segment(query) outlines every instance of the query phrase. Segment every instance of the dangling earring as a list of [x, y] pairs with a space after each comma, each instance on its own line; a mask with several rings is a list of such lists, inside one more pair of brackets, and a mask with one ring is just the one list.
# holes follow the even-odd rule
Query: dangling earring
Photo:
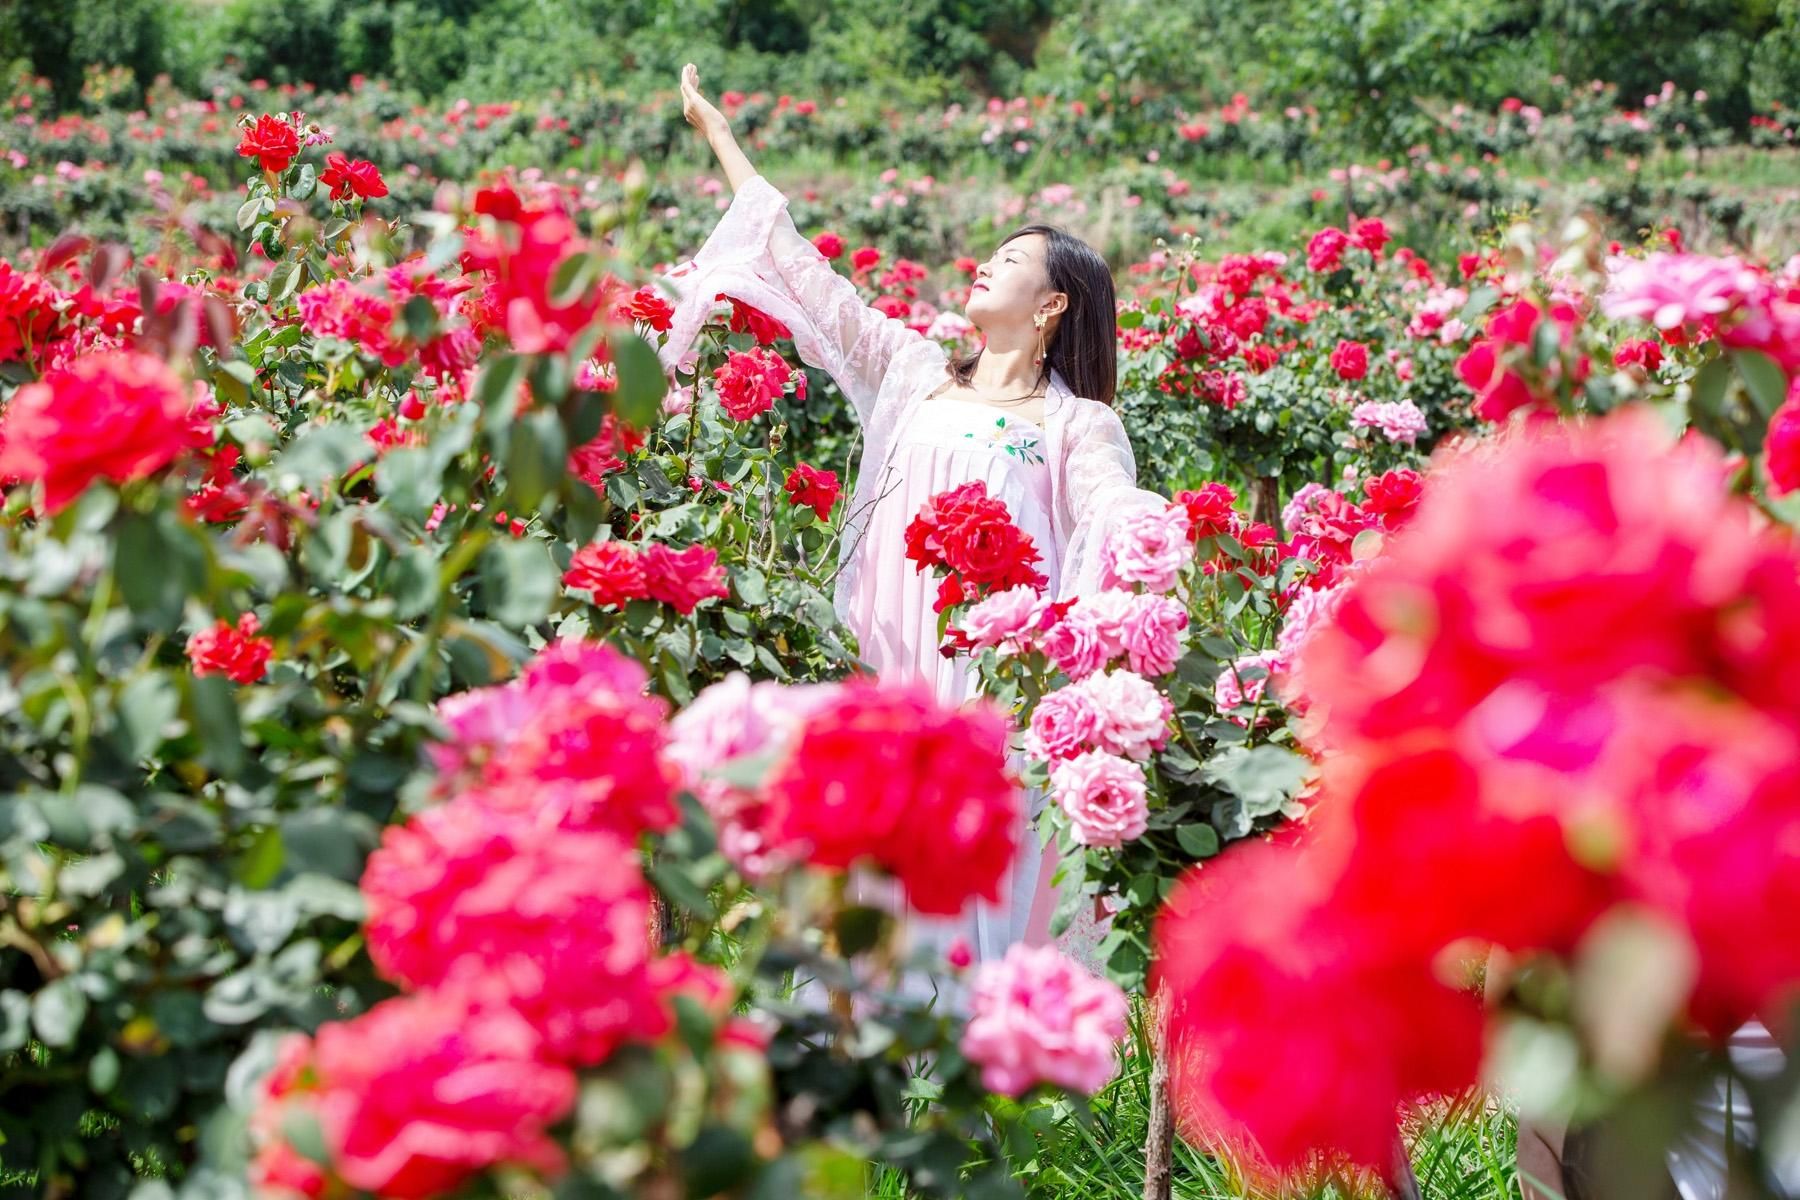
[[1046, 353], [1044, 332], [1047, 320], [1045, 314], [1041, 313], [1034, 314], [1034, 323], [1039, 332], [1039, 345], [1037, 354], [1034, 360], [1034, 365], [1042, 365], [1045, 360]]

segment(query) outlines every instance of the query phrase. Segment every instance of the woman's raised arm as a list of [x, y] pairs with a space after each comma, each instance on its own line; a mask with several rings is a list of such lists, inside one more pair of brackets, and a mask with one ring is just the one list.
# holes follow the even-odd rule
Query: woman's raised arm
[[[748, 243], [765, 239], [766, 258], [755, 254], [736, 265], [735, 276], [719, 274], [718, 290], [766, 310], [789, 326], [802, 361], [829, 373], [862, 419], [869, 415], [893, 355], [924, 337], [899, 321], [864, 303], [853, 284], [835, 271], [821, 253], [798, 232], [786, 210], [786, 200], [757, 173], [736, 142], [727, 119], [700, 93], [696, 69], [690, 63], [682, 72], [683, 116], [707, 138], [737, 196], [720, 230], [731, 230], [720, 242], [753, 251]], [[696, 265], [712, 266], [713, 256], [703, 251]], [[759, 214], [755, 219], [733, 220], [751, 213]]]

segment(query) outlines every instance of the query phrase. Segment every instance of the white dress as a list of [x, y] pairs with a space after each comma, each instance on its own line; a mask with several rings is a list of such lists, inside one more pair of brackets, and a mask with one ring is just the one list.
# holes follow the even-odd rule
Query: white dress
[[[1138, 488], [1132, 448], [1119, 417], [1108, 405], [1074, 394], [1059, 372], [1051, 371], [1040, 427], [980, 405], [932, 396], [948, 378], [946, 349], [871, 306], [794, 227], [782, 195], [759, 175], [739, 186], [726, 213], [697, 255], [660, 278], [678, 298], [661, 356], [665, 368], [679, 374], [693, 370], [692, 344], [722, 293], [762, 310], [788, 326], [801, 360], [830, 374], [854, 410], [864, 435], [852, 493], [843, 509], [840, 569], [833, 597], [838, 613], [858, 636], [863, 658], [883, 677], [929, 679], [939, 700], [956, 704], [974, 695], [967, 664], [941, 658], [932, 603], [937, 586], [905, 559], [904, 529], [928, 496], [980, 477], [1040, 548], [1050, 596], [1065, 600], [1099, 590], [1101, 551], [1109, 531], [1134, 514], [1166, 508], [1168, 499]], [[1053, 865], [1040, 856], [1036, 835], [1022, 823], [1019, 855], [998, 905], [979, 904], [952, 921], [907, 917], [914, 940], [941, 948], [962, 932], [979, 962], [997, 958], [1015, 941], [1044, 938], [1054, 906]], [[1031, 439], [1035, 430], [1041, 462], [996, 444]], [[1028, 798], [1033, 816], [1044, 800]]]
[[[888, 471], [865, 518], [863, 566], [847, 598], [846, 621], [858, 636], [863, 658], [884, 678], [928, 683], [940, 703], [956, 706], [977, 696], [979, 682], [965, 656], [947, 657], [938, 652], [937, 580], [904, 557], [904, 530], [930, 497], [973, 481], [983, 482], [989, 495], [1004, 502], [1014, 522], [1031, 538], [1041, 557], [1035, 567], [1049, 579], [1048, 594], [1056, 595], [1059, 575], [1058, 549], [1051, 517], [1051, 481], [1043, 431], [1037, 425], [975, 402], [938, 398], [916, 404], [897, 432]], [[1055, 907], [1054, 859], [1047, 861], [1031, 825], [1045, 798], [1030, 792], [1015, 833], [1018, 850], [997, 905], [978, 901], [959, 917], [939, 919], [909, 913], [905, 923], [912, 944], [943, 951], [958, 935], [966, 939], [978, 962], [999, 958], [1013, 943], [1041, 944], [1049, 939], [1049, 923]]]

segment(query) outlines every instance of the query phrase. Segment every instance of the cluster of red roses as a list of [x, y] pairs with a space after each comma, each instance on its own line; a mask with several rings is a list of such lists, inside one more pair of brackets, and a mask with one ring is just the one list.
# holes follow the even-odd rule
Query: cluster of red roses
[[[585, 333], [604, 324], [625, 300], [623, 283], [596, 270], [586, 286], [557, 286], [558, 273], [572, 257], [598, 253], [588, 240], [580, 236], [575, 222], [555, 196], [528, 201], [507, 182], [480, 189], [472, 206], [476, 216], [488, 219], [481, 228], [467, 230], [461, 265], [467, 273], [481, 272], [482, 288], [471, 312], [481, 314], [476, 328], [502, 331], [515, 350], [527, 354], [567, 352]], [[604, 343], [594, 346], [594, 353], [604, 353]]]
[[[1282, 1169], [1325, 1149], [1380, 1168], [1388, 1162], [1396, 1104], [1412, 1095], [1461, 1091], [1478, 1077], [1484, 1017], [1476, 997], [1444, 983], [1444, 957], [1473, 944], [1576, 958], [1603, 950], [1617, 919], [1649, 923], [1674, 950], [1649, 968], [1670, 981], [1668, 1022], [1691, 1021], [1720, 1036], [1800, 989], [1800, 948], [1787, 929], [1800, 893], [1800, 704], [1789, 682], [1800, 667], [1800, 555], [1726, 491], [1727, 463], [1701, 438], [1673, 444], [1650, 417], [1629, 411], [1585, 426], [1526, 425], [1439, 468], [1404, 533], [1349, 583], [1334, 619], [1314, 630], [1299, 652], [1302, 687], [1325, 764], [1323, 796], [1303, 850], [1236, 849], [1183, 885], [1160, 926], [1161, 985], [1173, 999], [1177, 1087], [1188, 1119], [1241, 1134]], [[1655, 1060], [1668, 1026], [1653, 1022], [1600, 1062], [1622, 1084]], [[1575, 1009], [1602, 1018], [1617, 1006], [1588, 996]], [[1405, 497], [1412, 481], [1394, 479], [1372, 491]], [[1618, 1048], [1619, 1030], [1595, 1041]]]
[[76, 358], [71, 364], [17, 390], [0, 416], [0, 484], [23, 482], [41, 486], [42, 513], [51, 516], [69, 505], [98, 478], [121, 483], [153, 476], [180, 459], [210, 448], [216, 440], [212, 422], [218, 410], [203, 385], [184, 383], [168, 365], [146, 353], [124, 350]]
[[714, 379], [724, 410], [735, 421], [747, 421], [771, 409], [791, 383], [797, 399], [805, 399], [806, 377], [804, 371], [794, 370], [778, 352], [758, 346], [744, 352], [728, 350], [726, 362], [715, 369]]
[[[313, 1039], [294, 1034], [284, 1045], [252, 1128], [264, 1143], [252, 1176], [263, 1188], [318, 1196], [334, 1179], [356, 1190], [391, 1196], [430, 1196], [452, 1190], [475, 1171], [510, 1161], [553, 1175], [562, 1159], [545, 1128], [570, 1111], [577, 1090], [572, 1069], [602, 1063], [624, 1042], [658, 1039], [674, 1028], [673, 996], [689, 994], [722, 1018], [729, 1006], [729, 985], [720, 973], [681, 954], [658, 954], [653, 940], [651, 892], [637, 864], [636, 838], [676, 823], [672, 772], [661, 759], [667, 705], [646, 695], [643, 668], [599, 644], [554, 643], [513, 682], [446, 700], [442, 712], [458, 740], [437, 750], [447, 800], [386, 831], [362, 878], [369, 952], [380, 972], [410, 993], [351, 1021], [328, 1024]], [[284, 1137], [284, 1119], [295, 1109], [315, 1120], [330, 1163], [321, 1165], [299, 1155]], [[756, 1044], [754, 1029], [728, 1023], [725, 1036]]]
[[1016, 526], [1004, 502], [988, 495], [984, 482], [973, 481], [929, 498], [904, 532], [907, 558], [920, 570], [945, 571], [934, 606], [934, 612], [1020, 586], [1040, 589], [1047, 585], [1048, 578], [1031, 566], [1041, 559], [1031, 537]]
[[592, 603], [599, 607], [622, 607], [632, 599], [648, 599], [668, 604], [685, 616], [705, 599], [728, 597], [730, 588], [716, 552], [710, 546], [694, 545], [679, 551], [657, 542], [637, 543], [614, 538], [591, 543], [577, 551], [562, 579], [566, 587], [590, 592]]
[[[1553, 303], [1547, 312], [1529, 299], [1519, 299], [1496, 310], [1488, 318], [1483, 333], [1457, 361], [1455, 370], [1466, 385], [1476, 393], [1474, 413], [1486, 421], [1501, 422], [1518, 410], [1534, 407], [1552, 408], [1558, 391], [1565, 386], [1579, 388], [1592, 371], [1588, 357], [1571, 350], [1580, 313], [1568, 302]], [[1558, 355], [1547, 364], [1539, 365], [1531, 351], [1540, 339], [1539, 328], [1545, 320], [1553, 322]]]

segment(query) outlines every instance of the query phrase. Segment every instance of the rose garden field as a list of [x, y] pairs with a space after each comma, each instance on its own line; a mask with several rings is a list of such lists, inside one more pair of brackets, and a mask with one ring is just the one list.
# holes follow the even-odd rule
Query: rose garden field
[[[1562, 1196], [1519, 1145], [1563, 1125], [1591, 1133], [1584, 1197], [1648, 1197], [1719, 1077], [1760, 1136], [1728, 1145], [1732, 1198], [1790, 1195], [1800, 1150], [1800, 1076], [1745, 1071], [1726, 1050], [1748, 1027], [1790, 1046], [1800, 970], [1800, 9], [1720, 2], [1661, 25], [1618, 3], [1607, 22], [1486, 3], [1323, 5], [1303, 31], [1287, 5], [971, 5], [546, 3], [32, 4], [0, 18], [0, 1191], [54, 1197], [1458, 1197]], [[804, 235], [870, 306], [954, 352], [980, 345], [964, 309], [980, 256], [1028, 221], [1065, 225], [1106, 254], [1117, 286], [1118, 412], [1143, 486], [1167, 500], [1108, 529], [1096, 591], [1050, 595], [1040, 546], [979, 483], [941, 492], [908, 517], [906, 562], [935, 588], [944, 650], [978, 671], [985, 698], [964, 708], [870, 673], [832, 598], [862, 437], [847, 397], [779, 319], [732, 295], [683, 296], [680, 273], [732, 202], [673, 90], [690, 58]], [[988, 959], [912, 936], [912, 921], [999, 897], [1032, 804], [1032, 836], [1059, 855], [1053, 941]]]

